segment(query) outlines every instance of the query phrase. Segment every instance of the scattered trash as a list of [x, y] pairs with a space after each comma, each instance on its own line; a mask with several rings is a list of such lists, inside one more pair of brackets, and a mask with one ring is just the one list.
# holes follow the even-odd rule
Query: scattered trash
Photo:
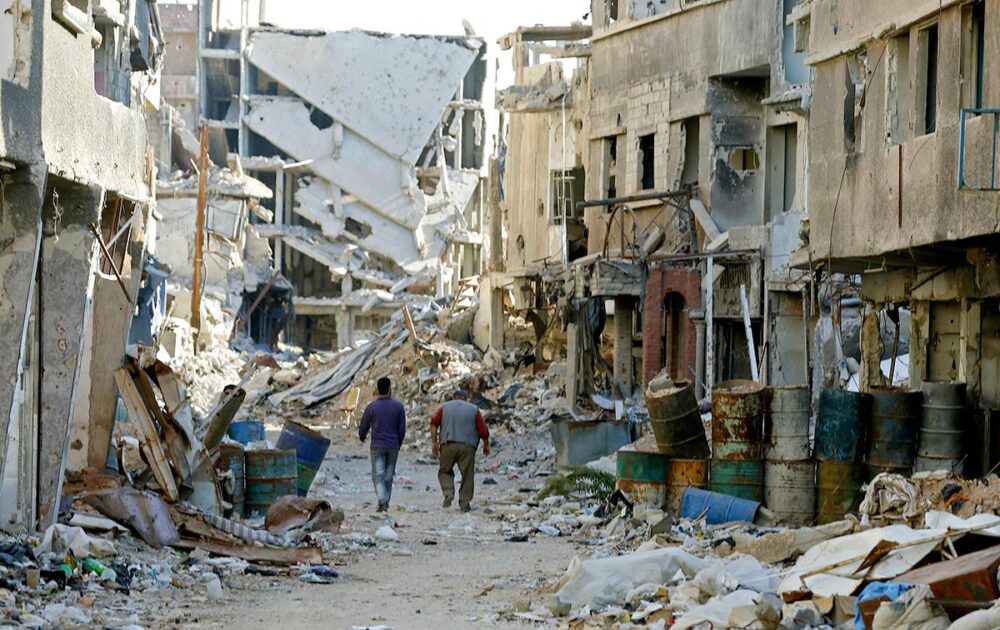
[[389, 542], [396, 542], [400, 539], [398, 534], [393, 527], [386, 525], [381, 527], [376, 531], [375, 536], [378, 540]]

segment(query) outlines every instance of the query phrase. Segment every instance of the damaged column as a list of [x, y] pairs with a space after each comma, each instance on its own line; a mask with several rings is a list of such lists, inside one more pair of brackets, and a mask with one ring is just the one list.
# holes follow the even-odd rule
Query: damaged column
[[79, 370], [85, 333], [92, 306], [96, 242], [87, 226], [99, 220], [103, 191], [61, 181], [53, 185], [51, 180], [43, 210], [43, 234], [39, 272], [40, 354], [44, 370], [40, 385], [38, 510], [41, 530], [55, 522], [58, 512], [71, 421], [79, 384]]
[[632, 338], [635, 303], [633, 298], [626, 296], [619, 296], [614, 299], [615, 309], [613, 322], [614, 348], [613, 352], [614, 360], [613, 366], [615, 383], [619, 386], [624, 396], [631, 396], [634, 386], [632, 363]]

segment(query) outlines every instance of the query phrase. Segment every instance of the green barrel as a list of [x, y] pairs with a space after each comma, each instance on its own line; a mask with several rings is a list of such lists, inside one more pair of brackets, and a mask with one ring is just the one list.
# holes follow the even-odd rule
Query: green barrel
[[864, 467], [852, 462], [843, 463], [839, 462], [819, 461], [817, 465], [817, 523], [822, 524], [842, 520], [846, 514], [856, 511], [862, 498], [861, 489], [864, 482]]
[[763, 420], [765, 405], [764, 387], [754, 381], [733, 380], [721, 383], [714, 388], [712, 394], [712, 448], [713, 458], [721, 460], [743, 460], [756, 461], [762, 459], [763, 429]]
[[764, 502], [764, 460], [730, 460], [712, 459], [710, 465], [709, 487], [714, 492], [758, 502]]
[[245, 508], [247, 516], [263, 515], [276, 500], [284, 496], [296, 494], [297, 472], [296, 450], [259, 450], [245, 452]]
[[866, 458], [869, 478], [873, 478], [880, 473], [885, 472], [900, 474], [906, 476], [911, 474], [915, 457], [917, 440], [922, 420], [922, 391], [897, 388], [871, 390], [871, 421], [868, 433], [868, 447]]
[[669, 459], [667, 455], [660, 451], [655, 442], [645, 439], [639, 442], [628, 445], [618, 450], [616, 457], [616, 488], [621, 490], [637, 502], [661, 508], [666, 504], [667, 482]]

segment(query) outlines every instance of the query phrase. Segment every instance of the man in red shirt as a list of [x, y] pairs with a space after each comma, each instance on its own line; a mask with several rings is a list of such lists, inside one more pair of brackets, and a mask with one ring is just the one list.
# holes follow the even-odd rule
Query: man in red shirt
[[474, 492], [475, 456], [480, 439], [483, 443], [483, 452], [485, 457], [490, 455], [489, 430], [477, 406], [468, 402], [466, 392], [459, 390], [454, 393], [452, 400], [443, 404], [437, 411], [431, 422], [431, 438], [433, 455], [439, 456], [439, 481], [444, 497], [443, 508], [451, 507], [455, 495], [454, 466], [458, 465], [461, 476], [461, 485], [459, 491], [459, 505], [462, 512], [470, 511]]

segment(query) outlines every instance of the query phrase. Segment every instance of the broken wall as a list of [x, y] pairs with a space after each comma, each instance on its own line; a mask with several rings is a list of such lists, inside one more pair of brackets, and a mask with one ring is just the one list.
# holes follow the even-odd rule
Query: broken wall
[[[959, 189], [960, 107], [968, 106], [969, 60], [963, 61], [963, 10], [953, 2], [903, 2], [870, 3], [841, 1], [836, 3], [819, 3], [813, 10], [811, 63], [815, 64], [816, 78], [810, 122], [810, 249], [813, 259], [861, 257], [997, 232], [1000, 197], [994, 193], [976, 193]], [[970, 117], [967, 129], [965, 163], [970, 183], [989, 183], [992, 162], [993, 116]], [[984, 75], [982, 79], [983, 103], [995, 104], [1000, 96], [1000, 64], [993, 63], [1000, 52], [1000, 14], [987, 2]], [[925, 110], [928, 85], [925, 26], [937, 25], [936, 92], [931, 100], [936, 110], [936, 130], [927, 134]], [[852, 77], [851, 67], [866, 67], [864, 108], [854, 99], [858, 77]], [[908, 45], [907, 64], [893, 64], [894, 48], [901, 41]], [[893, 112], [902, 112], [902, 124], [893, 125]], [[884, 36], [886, 29], [899, 29], [890, 33], [903, 39]], [[856, 48], [864, 57], [844, 53]]]

